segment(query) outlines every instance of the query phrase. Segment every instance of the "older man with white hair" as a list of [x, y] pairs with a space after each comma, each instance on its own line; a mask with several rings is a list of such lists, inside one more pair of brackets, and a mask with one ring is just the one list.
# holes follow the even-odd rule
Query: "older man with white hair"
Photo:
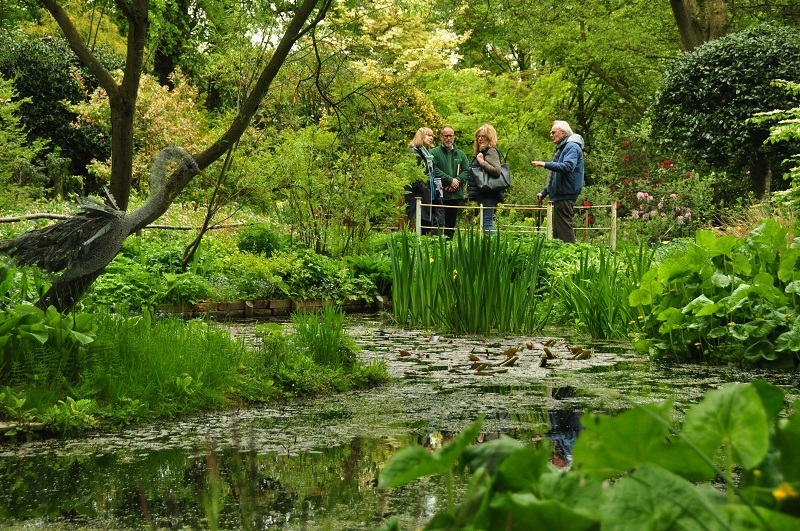
[[537, 195], [537, 202], [541, 202], [548, 194], [553, 204], [553, 237], [568, 243], [575, 243], [575, 237], [573, 219], [575, 203], [584, 185], [584, 170], [583, 139], [580, 135], [574, 134], [569, 124], [565, 121], [556, 120], [551, 127], [550, 136], [556, 147], [552, 161], [548, 162], [540, 161], [531, 161], [534, 166], [543, 167], [549, 171], [547, 186]]

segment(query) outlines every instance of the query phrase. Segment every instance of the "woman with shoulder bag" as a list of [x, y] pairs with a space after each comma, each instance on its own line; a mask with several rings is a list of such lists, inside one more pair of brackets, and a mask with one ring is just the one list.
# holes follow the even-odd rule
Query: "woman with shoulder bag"
[[474, 171], [482, 169], [491, 177], [499, 177], [501, 169], [500, 151], [497, 147], [498, 141], [497, 132], [491, 124], [484, 124], [475, 131], [474, 149], [475, 157], [471, 162], [467, 190], [467, 196], [483, 206], [483, 213], [482, 226], [485, 232], [495, 233], [494, 220], [495, 207], [504, 200], [504, 194], [502, 190], [490, 191], [481, 191], [477, 189], [474, 180]]

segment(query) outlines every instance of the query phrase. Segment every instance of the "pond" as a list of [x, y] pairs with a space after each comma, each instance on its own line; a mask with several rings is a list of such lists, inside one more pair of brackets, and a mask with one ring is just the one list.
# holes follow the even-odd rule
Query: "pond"
[[[71, 439], [0, 445], [0, 522], [3, 528], [65, 529], [202, 528], [239, 529], [374, 529], [390, 518], [400, 518], [402, 529], [418, 529], [451, 496], [458, 498], [465, 482], [457, 476], [450, 490], [442, 478], [429, 478], [388, 492], [376, 489], [380, 469], [398, 449], [417, 443], [435, 449], [483, 414], [487, 418], [479, 442], [505, 434], [532, 445], [546, 438], [554, 442], [553, 464], [569, 467], [571, 445], [580, 430], [578, 419], [583, 411], [616, 411], [628, 408], [630, 402], [652, 402], [674, 397], [679, 410], [697, 401], [705, 391], [731, 381], [748, 381], [760, 377], [786, 388], [792, 401], [798, 397], [798, 375], [762, 374], [729, 368], [663, 367], [635, 356], [622, 345], [610, 342], [589, 344], [560, 334], [509, 338], [451, 337], [389, 328], [380, 322], [361, 319], [351, 323], [350, 332], [362, 347], [363, 360], [384, 359], [396, 380], [379, 388], [286, 403], [201, 415], [172, 422], [151, 424], [113, 434], [102, 433]], [[233, 332], [247, 336], [249, 325], [239, 325]]]

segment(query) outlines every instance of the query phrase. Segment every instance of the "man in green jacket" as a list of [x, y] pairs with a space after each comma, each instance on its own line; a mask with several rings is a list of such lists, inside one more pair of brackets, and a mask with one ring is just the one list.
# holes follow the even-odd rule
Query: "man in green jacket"
[[463, 205], [468, 176], [469, 160], [463, 151], [454, 146], [455, 134], [453, 127], [446, 125], [441, 128], [440, 136], [441, 144], [430, 151], [433, 157], [435, 177], [441, 178], [444, 191], [443, 203], [444, 207], [444, 234], [448, 239], [452, 239], [459, 212], [459, 207]]

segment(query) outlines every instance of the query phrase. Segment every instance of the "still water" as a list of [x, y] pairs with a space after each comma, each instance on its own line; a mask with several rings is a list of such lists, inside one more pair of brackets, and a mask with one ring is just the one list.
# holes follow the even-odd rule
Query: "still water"
[[[629, 407], [630, 402], [653, 402], [674, 396], [679, 409], [697, 401], [706, 390], [730, 381], [747, 381], [760, 376], [788, 389], [790, 400], [798, 398], [797, 375], [761, 375], [734, 370], [693, 367], [664, 368], [636, 357], [618, 343], [583, 344], [560, 335], [516, 338], [447, 337], [387, 328], [381, 324], [361, 321], [352, 325], [351, 333], [363, 349], [361, 356], [366, 361], [385, 359], [395, 381], [375, 389], [152, 424], [112, 434], [98, 434], [74, 439], [0, 445], [0, 527], [7, 529], [216, 529], [346, 530], [375, 529], [390, 518], [400, 518], [402, 529], [418, 529], [451, 495], [458, 499], [466, 479], [456, 475], [454, 492], [449, 492], [442, 478], [428, 478], [398, 489], [377, 490], [379, 470], [398, 449], [415, 443], [436, 449], [482, 414], [487, 418], [479, 442], [505, 434], [534, 446], [547, 438], [555, 448], [552, 461], [556, 466], [569, 467], [571, 446], [581, 429], [578, 420], [583, 411], [617, 411]], [[571, 359], [585, 349], [588, 359]], [[235, 332], [247, 336], [246, 324]], [[598, 393], [594, 390], [612, 390], [617, 394]]]

